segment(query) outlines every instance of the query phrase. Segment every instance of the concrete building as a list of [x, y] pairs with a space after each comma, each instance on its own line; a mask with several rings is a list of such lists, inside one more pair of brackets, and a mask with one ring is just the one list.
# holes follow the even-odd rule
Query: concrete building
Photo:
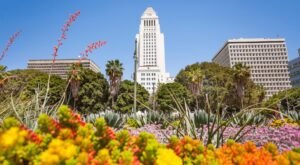
[[300, 49], [298, 49], [298, 51], [299, 57], [296, 58], [290, 61], [289, 62], [289, 69], [290, 73], [291, 83], [293, 87], [300, 87]]
[[266, 99], [279, 91], [284, 90], [291, 88], [288, 67], [288, 54], [285, 39], [268, 39], [260, 38], [256, 39], [254, 38], [252, 39], [236, 39], [228, 40], [224, 45], [217, 53], [212, 60], [214, 62], [227, 67], [232, 67], [238, 63], [242, 63], [249, 67], [250, 67], [251, 77], [255, 84], [261, 85], [265, 88], [266, 92]]
[[136, 36], [136, 51], [138, 60], [137, 73], [137, 82], [147, 89], [149, 93], [155, 92], [157, 88], [159, 83], [166, 83], [174, 81], [166, 71], [165, 66], [165, 57], [164, 36], [161, 32], [160, 27], [159, 18], [155, 12], [152, 7], [148, 7], [144, 12], [141, 18], [139, 32]]
[[[53, 63], [52, 59], [39, 59], [35, 60], [29, 60], [27, 64], [27, 69], [32, 69], [39, 70], [43, 72], [50, 73], [52, 67], [52, 74], [60, 76], [63, 79], [67, 79], [70, 71], [71, 65], [79, 62], [79, 59], [56, 59], [55, 63]], [[92, 60], [88, 59], [84, 59], [80, 61], [82, 62], [81, 63], [83, 67], [83, 68], [87, 68], [92, 70], [97, 73], [100, 72], [100, 69]]]

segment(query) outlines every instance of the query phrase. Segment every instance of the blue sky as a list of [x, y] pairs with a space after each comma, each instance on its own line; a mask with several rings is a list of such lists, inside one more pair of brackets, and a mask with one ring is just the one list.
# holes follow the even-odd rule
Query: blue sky
[[165, 34], [166, 62], [167, 70], [174, 76], [187, 65], [197, 62], [210, 61], [227, 39], [238, 38], [273, 38], [282, 37], [286, 39], [290, 59], [297, 57], [297, 50], [300, 46], [300, 1], [263, 0], [174, 0], [98, 0], [0, 0], [0, 50], [3, 50], [10, 36], [19, 29], [23, 31], [0, 64], [5, 65], [10, 69], [26, 68], [27, 59], [38, 59], [52, 58], [52, 49], [61, 33], [60, 29], [69, 16], [69, 15], [80, 9], [81, 14], [72, 26], [67, 34], [67, 38], [58, 53], [58, 58], [77, 58], [80, 52], [90, 43], [99, 40], [106, 40], [108, 44], [89, 55], [100, 67], [104, 71], [106, 61], [113, 59], [119, 59], [123, 62], [125, 70], [124, 78], [130, 79], [133, 71], [133, 57], [135, 35], [138, 31], [140, 18], [144, 10], [150, 5], [154, 8], [160, 18], [161, 30]]

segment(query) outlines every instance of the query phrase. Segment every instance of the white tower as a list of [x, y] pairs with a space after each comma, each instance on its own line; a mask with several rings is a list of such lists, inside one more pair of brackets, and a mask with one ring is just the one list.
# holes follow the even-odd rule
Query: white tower
[[165, 70], [165, 58], [164, 41], [164, 37], [163, 33], [161, 33], [160, 29], [159, 18], [156, 14], [152, 7], [148, 7], [143, 14], [141, 18], [141, 21], [139, 29], [139, 34], [136, 35], [136, 39], [137, 43], [136, 46], [138, 62], [137, 71], [137, 82], [146, 88], [150, 94], [156, 91], [159, 83], [166, 83], [172, 80], [169, 75]]

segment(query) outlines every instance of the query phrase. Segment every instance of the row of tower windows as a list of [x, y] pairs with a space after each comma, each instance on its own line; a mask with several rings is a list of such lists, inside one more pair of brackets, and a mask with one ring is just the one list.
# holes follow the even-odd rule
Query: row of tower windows
[[141, 73], [141, 76], [156, 76], [156, 73]]
[[283, 48], [286, 46], [283, 44], [264, 44], [256, 45], [252, 45], [246, 44], [248, 45], [231, 45], [228, 47], [233, 48]]
[[254, 78], [257, 77], [267, 77], [265, 76], [270, 77], [288, 77], [288, 74], [253, 74], [250, 76]]
[[287, 69], [281, 69], [273, 70], [275, 69], [270, 69], [268, 70], [251, 70], [251, 74], [253, 75], [255, 73], [283, 73], [287, 72]]
[[276, 49], [231, 49], [230, 52], [279, 52], [286, 51], [286, 49], [284, 48], [278, 48]]
[[284, 52], [272, 53], [243, 53], [239, 52], [241, 53], [231, 53], [231, 56], [244, 56], [242, 57], [250, 56], [248, 57], [252, 56], [256, 57], [269, 56], [273, 56], [271, 57], [278, 56], [286, 56], [288, 55]]
[[144, 26], [155, 26], [156, 25], [156, 21], [154, 20], [144, 20]]
[[[235, 60], [243, 62], [241, 61], [247, 61], [249, 64], [261, 64], [259, 63], [264, 64], [273, 64], [271, 63], [276, 64], [287, 64], [287, 61], [281, 61], [285, 59], [281, 58], [283, 59], [271, 59], [263, 58], [263, 59], [261, 58], [257, 61], [252, 61], [252, 59], [246, 58], [233, 58], [230, 60]], [[249, 60], [252, 62], [248, 62]], [[254, 58], [253, 60], [255, 60]], [[263, 61], [264, 60], [266, 61]], [[273, 61], [270, 61], [271, 60]]]

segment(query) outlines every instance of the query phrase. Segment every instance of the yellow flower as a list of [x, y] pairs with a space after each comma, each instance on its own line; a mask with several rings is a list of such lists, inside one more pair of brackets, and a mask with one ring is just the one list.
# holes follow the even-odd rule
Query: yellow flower
[[27, 132], [23, 130], [21, 130], [17, 127], [12, 127], [1, 136], [0, 137], [0, 144], [1, 148], [8, 148], [12, 147], [17, 144], [19, 143], [20, 144], [24, 142], [25, 140], [26, 135], [27, 137]]
[[158, 152], [158, 156], [156, 161], [157, 165], [182, 165], [182, 161], [181, 158], [176, 155], [173, 150], [169, 149], [159, 149]]
[[96, 158], [98, 162], [98, 164], [112, 164], [112, 161], [110, 157], [109, 151], [106, 149], [103, 149], [99, 150]]
[[41, 164], [54, 165], [59, 164], [60, 160], [58, 155], [52, 154], [51, 152], [47, 151], [45, 152], [43, 152], [40, 157], [41, 161]]
[[[41, 164], [55, 164], [61, 161], [67, 160], [73, 158], [77, 153], [77, 147], [69, 141], [63, 141], [59, 139], [54, 139], [49, 145], [47, 150], [41, 154]], [[51, 160], [46, 160], [49, 159]]]

